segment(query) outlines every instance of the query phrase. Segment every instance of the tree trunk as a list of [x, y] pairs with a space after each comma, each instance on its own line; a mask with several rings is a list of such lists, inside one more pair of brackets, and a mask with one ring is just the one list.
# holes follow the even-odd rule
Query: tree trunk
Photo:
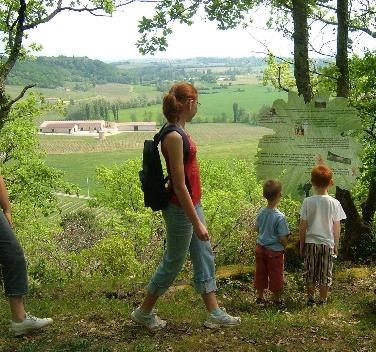
[[337, 83], [337, 97], [349, 97], [349, 78], [348, 55], [348, 20], [349, 16], [348, 11], [348, 0], [337, 0], [337, 18], [338, 22], [337, 33], [337, 43], [336, 66], [337, 66], [339, 75]]
[[309, 67], [308, 44], [309, 37], [307, 17], [308, 19], [308, 3], [304, 0], [292, 0], [292, 14], [294, 25], [294, 31], [293, 35], [294, 45], [294, 74], [299, 95], [304, 97], [305, 102], [311, 101], [313, 94], [310, 80]]
[[337, 186], [335, 196], [340, 202], [347, 217], [345, 224], [345, 229], [341, 243], [340, 254], [341, 252], [342, 259], [356, 261], [367, 259], [373, 253], [366, 253], [368, 249], [372, 250], [371, 243], [374, 236], [371, 227], [367, 224], [365, 224], [358, 212], [353, 200], [351, 194], [348, 190], [342, 189]]
[[[372, 224], [375, 212], [376, 212], [376, 171], [374, 171], [373, 170], [373, 174], [370, 178], [370, 183], [368, 189], [368, 195], [366, 200], [362, 205], [362, 211], [363, 221], [367, 224]], [[373, 164], [374, 170], [376, 170], [376, 155], [375, 155]]]
[[[372, 239], [371, 226], [376, 209], [376, 177], [371, 177], [368, 189], [368, 195], [366, 200], [362, 205], [362, 218], [359, 214], [356, 208], [349, 192], [344, 190], [339, 190], [342, 195], [339, 199], [347, 215], [343, 245], [343, 254], [346, 259], [357, 260], [359, 256], [354, 253], [356, 248], [362, 248], [362, 244], [368, 236]], [[349, 79], [348, 52], [348, 21], [349, 17], [348, 8], [348, 0], [337, 0], [337, 19], [338, 23], [337, 32], [337, 45], [336, 64], [339, 75], [337, 81], [337, 97], [349, 97], [350, 88]], [[343, 197], [344, 192], [347, 192], [346, 197]], [[376, 157], [373, 164], [376, 165]], [[338, 193], [337, 187], [336, 198]]]

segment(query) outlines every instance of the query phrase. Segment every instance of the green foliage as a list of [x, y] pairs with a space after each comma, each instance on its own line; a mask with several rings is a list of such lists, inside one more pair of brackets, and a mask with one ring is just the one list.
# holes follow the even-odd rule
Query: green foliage
[[278, 59], [273, 55], [269, 53], [267, 60], [267, 66], [263, 74], [263, 86], [271, 85], [277, 89], [282, 89], [282, 87], [286, 89], [296, 89], [296, 85], [295, 80], [293, 73], [292, 64], [287, 61]]
[[208, 1], [196, 0], [192, 1], [188, 4], [181, 0], [172, 1], [168, 0], [162, 0], [155, 6], [156, 12], [152, 18], [143, 17], [139, 24], [139, 31], [141, 36], [137, 43], [137, 47], [142, 54], [153, 54], [157, 51], [165, 51], [167, 47], [167, 36], [172, 33], [172, 24], [176, 21], [189, 25], [193, 23], [194, 16], [202, 7], [205, 18], [211, 21], [216, 21], [218, 29], [222, 30], [234, 28], [241, 24], [246, 23], [245, 18], [248, 11], [260, 1], [249, 0], [233, 1]]
[[[202, 177], [203, 197], [203, 204], [208, 228], [212, 242], [216, 250], [216, 260], [218, 264], [229, 264], [241, 262], [252, 262], [256, 235], [254, 228], [255, 217], [259, 208], [263, 205], [261, 186], [257, 181], [253, 168], [247, 162], [240, 160], [225, 160], [213, 161], [201, 160], [200, 165], [200, 172]], [[115, 211], [116, 215], [106, 226], [109, 230], [120, 234], [132, 242], [135, 258], [142, 264], [149, 258], [148, 266], [144, 270], [151, 269], [160, 257], [164, 235], [164, 225], [160, 212], [153, 212], [143, 206], [143, 197], [138, 178], [138, 173], [141, 164], [140, 160], [129, 160], [124, 163], [110, 168], [99, 168], [97, 172], [98, 179], [102, 186], [103, 191], [97, 192], [95, 200], [91, 201], [92, 205], [108, 207]], [[300, 204], [286, 197], [281, 204], [282, 209], [288, 217], [292, 228], [296, 229], [296, 215]]]
[[28, 262], [28, 273], [31, 288], [40, 286], [42, 284], [57, 282], [64, 279], [67, 275], [66, 268], [66, 257], [57, 247], [53, 237], [54, 232], [58, 231], [58, 227], [53, 223], [46, 221], [42, 212], [36, 208], [30, 208], [28, 202], [12, 203], [12, 213], [16, 234], [22, 245]]
[[96, 275], [99, 273], [103, 276], [111, 275], [112, 276], [121, 276], [124, 278], [125, 282], [135, 278], [140, 271], [141, 267], [140, 263], [136, 258], [134, 250], [134, 245], [132, 240], [123, 236], [117, 235], [115, 234], [103, 239], [96, 244], [92, 251], [87, 253], [90, 263], [96, 263], [95, 269]]
[[0, 131], [0, 150], [2, 150], [2, 159], [1, 172], [7, 184], [12, 203], [19, 203], [27, 204], [31, 209], [38, 208], [46, 215], [56, 210], [57, 200], [53, 192], [59, 190], [63, 190], [67, 192], [76, 192], [78, 188], [62, 180], [63, 174], [62, 172], [46, 165], [42, 158], [42, 153], [40, 149], [34, 120], [41, 112], [40, 97], [30, 94], [28, 98], [18, 102], [13, 108], [10, 113], [8, 121]]
[[140, 212], [144, 211], [143, 200], [143, 194], [139, 184], [138, 173], [141, 164], [140, 160], [130, 160], [122, 164], [118, 164], [111, 168], [101, 167], [97, 168], [97, 180], [103, 185], [104, 190], [96, 194], [96, 199], [91, 202], [95, 205], [105, 206], [116, 210], [120, 212], [129, 211]]

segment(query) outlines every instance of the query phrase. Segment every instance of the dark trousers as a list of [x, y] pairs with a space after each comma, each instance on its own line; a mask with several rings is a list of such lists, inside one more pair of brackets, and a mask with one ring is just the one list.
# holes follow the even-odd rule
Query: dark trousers
[[16, 237], [14, 232], [10, 226], [3, 212], [0, 210], [0, 263], [3, 279], [5, 294], [7, 296], [22, 296], [28, 293], [28, 289], [27, 276], [26, 263], [22, 247]]

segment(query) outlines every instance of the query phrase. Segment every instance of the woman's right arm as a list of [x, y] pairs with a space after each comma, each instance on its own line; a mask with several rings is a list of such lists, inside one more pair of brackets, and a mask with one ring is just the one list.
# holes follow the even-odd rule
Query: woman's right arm
[[209, 240], [209, 235], [205, 225], [202, 223], [197, 214], [193, 204], [187, 187], [185, 181], [183, 153], [183, 141], [181, 135], [177, 132], [174, 131], [166, 135], [163, 141], [163, 145], [167, 152], [170, 171], [170, 176], [172, 180], [174, 191], [178, 199], [181, 206], [193, 225], [194, 231], [199, 238], [204, 241]]

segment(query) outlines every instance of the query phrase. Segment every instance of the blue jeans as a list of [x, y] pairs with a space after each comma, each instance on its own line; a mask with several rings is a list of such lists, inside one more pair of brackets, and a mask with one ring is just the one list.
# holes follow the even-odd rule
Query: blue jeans
[[[214, 257], [210, 241], [201, 241], [193, 231], [193, 227], [191, 222], [182, 208], [171, 203], [168, 206], [163, 212], [163, 216], [165, 221], [167, 233], [166, 246], [162, 260], [156, 270], [147, 287], [148, 292], [153, 295], [158, 296], [162, 295], [172, 284], [178, 274], [181, 270], [189, 250], [194, 272], [193, 279], [195, 288], [198, 293], [202, 294], [212, 292], [216, 290], [215, 270]], [[205, 220], [201, 204], [198, 204], [195, 208], [198, 215], [202, 223], [205, 224]]]
[[23, 251], [18, 241], [3, 212], [0, 210], [0, 264], [2, 271], [5, 293], [6, 296], [22, 296], [28, 293], [28, 289], [27, 276], [26, 263]]

